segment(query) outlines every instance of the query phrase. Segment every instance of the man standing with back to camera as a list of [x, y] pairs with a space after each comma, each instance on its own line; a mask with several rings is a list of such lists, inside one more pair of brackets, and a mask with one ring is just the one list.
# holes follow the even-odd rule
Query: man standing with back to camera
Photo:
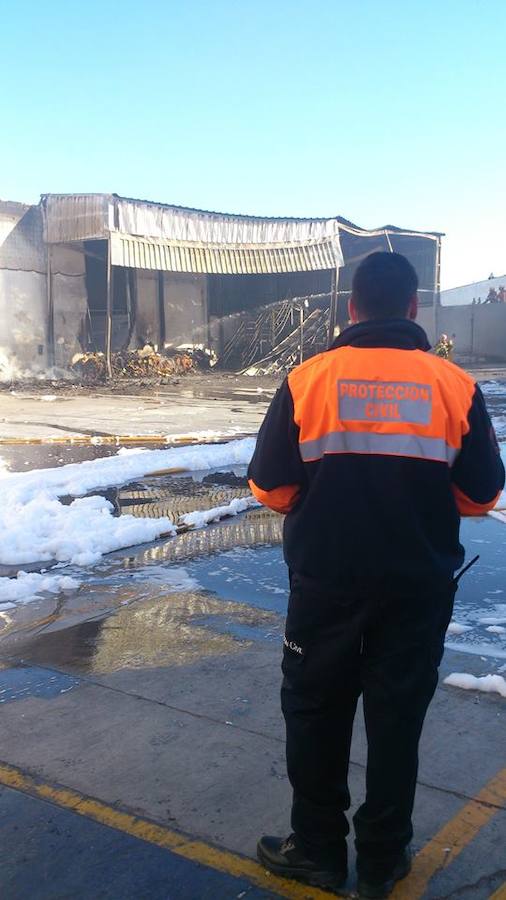
[[418, 279], [410, 262], [398, 253], [374, 253], [360, 263], [353, 280], [350, 315], [353, 324], [339, 336], [330, 350], [308, 360], [289, 374], [273, 401], [262, 426], [248, 475], [253, 492], [262, 503], [285, 515], [284, 553], [291, 580], [283, 655], [282, 708], [286, 724], [287, 769], [293, 790], [292, 833], [287, 839], [264, 836], [258, 844], [259, 859], [271, 872], [335, 891], [346, 881], [349, 794], [347, 781], [352, 730], [358, 698], [362, 693], [368, 745], [366, 797], [354, 817], [359, 895], [384, 898], [410, 870], [411, 821], [418, 766], [418, 746], [425, 714], [435, 691], [446, 629], [452, 614], [456, 583], [453, 575], [463, 564], [464, 552], [459, 540], [460, 515], [483, 515], [494, 506], [505, 481], [496, 437], [479, 386], [461, 369], [430, 354], [425, 332], [416, 324]]

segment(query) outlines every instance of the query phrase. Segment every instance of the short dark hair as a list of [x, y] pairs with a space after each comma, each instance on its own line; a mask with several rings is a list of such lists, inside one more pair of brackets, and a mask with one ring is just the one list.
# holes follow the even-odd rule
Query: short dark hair
[[375, 252], [366, 257], [359, 265], [354, 274], [352, 284], [352, 295], [358, 312], [370, 319], [401, 318], [407, 315], [410, 302], [418, 289], [418, 279], [415, 269], [405, 256], [397, 253]]

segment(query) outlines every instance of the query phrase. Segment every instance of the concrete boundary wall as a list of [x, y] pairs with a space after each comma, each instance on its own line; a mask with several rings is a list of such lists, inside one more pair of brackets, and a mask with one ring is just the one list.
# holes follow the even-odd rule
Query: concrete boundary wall
[[489, 356], [506, 362], [506, 304], [488, 304], [484, 306], [477, 306], [471, 307], [471, 311], [473, 326], [472, 353], [481, 356]]
[[425, 308], [419, 311], [417, 321], [426, 331], [430, 341], [434, 343], [441, 334], [445, 333], [453, 339], [456, 353], [488, 358], [492, 360], [506, 361], [506, 303], [440, 307], [437, 311], [437, 330], [433, 310]]

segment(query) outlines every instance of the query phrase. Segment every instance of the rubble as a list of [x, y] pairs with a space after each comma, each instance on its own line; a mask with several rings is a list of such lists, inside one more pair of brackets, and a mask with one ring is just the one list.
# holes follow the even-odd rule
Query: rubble
[[[197, 368], [199, 363], [198, 357], [187, 350], [162, 354], [157, 351], [149, 344], [138, 350], [125, 350], [113, 353], [111, 358], [113, 378], [123, 379], [162, 379], [167, 377], [183, 375]], [[75, 354], [72, 360], [71, 369], [79, 378], [88, 383], [98, 383], [106, 380], [107, 376], [106, 356], [101, 352], [87, 352]]]
[[181, 344], [176, 347], [177, 354], [183, 352], [189, 356], [193, 360], [195, 368], [202, 370], [212, 369], [217, 363], [218, 359], [215, 351], [203, 344]]

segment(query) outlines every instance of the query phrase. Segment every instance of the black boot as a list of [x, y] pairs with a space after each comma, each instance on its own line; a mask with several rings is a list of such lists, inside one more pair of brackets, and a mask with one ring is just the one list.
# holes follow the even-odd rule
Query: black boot
[[379, 861], [368, 861], [357, 859], [357, 870], [358, 876], [357, 885], [360, 898], [371, 898], [371, 900], [378, 900], [389, 896], [397, 881], [402, 879], [408, 875], [411, 869], [411, 852], [410, 847], [406, 847], [395, 861], [389, 864]]
[[297, 837], [293, 834], [285, 840], [277, 837], [267, 836], [262, 837], [258, 843], [257, 853], [260, 863], [269, 871], [279, 876], [299, 881], [313, 886], [332, 891], [336, 891], [344, 885], [347, 877], [347, 865], [345, 859], [345, 847], [336, 849], [335, 854], [330, 851], [318, 855], [318, 859], [309, 857], [305, 850], [297, 842]]

